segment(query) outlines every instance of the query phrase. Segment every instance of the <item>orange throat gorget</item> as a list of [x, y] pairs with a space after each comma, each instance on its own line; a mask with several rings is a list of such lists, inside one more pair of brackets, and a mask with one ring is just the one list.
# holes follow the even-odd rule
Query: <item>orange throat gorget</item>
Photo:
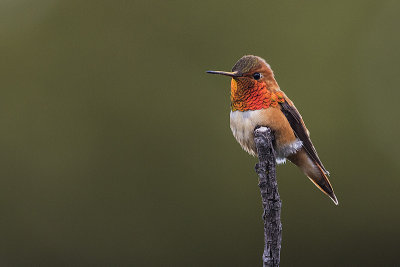
[[231, 79], [231, 111], [240, 111], [257, 110], [269, 108], [270, 106], [275, 107], [280, 103], [284, 102], [285, 100], [282, 92], [273, 92], [267, 89], [267, 86], [265, 82], [259, 82], [254, 80], [248, 79]]

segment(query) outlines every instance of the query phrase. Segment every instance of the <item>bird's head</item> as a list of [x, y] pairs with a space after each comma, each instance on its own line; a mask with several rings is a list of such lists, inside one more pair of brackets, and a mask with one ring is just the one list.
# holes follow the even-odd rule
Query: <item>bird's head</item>
[[274, 93], [277, 92], [280, 98], [279, 87], [274, 77], [273, 71], [265, 60], [260, 57], [251, 55], [246, 55], [238, 60], [233, 67], [231, 72], [221, 71], [208, 71], [206, 73], [223, 75], [232, 77], [231, 84], [231, 106], [233, 111], [238, 110], [242, 111], [249, 110], [255, 110], [268, 107], [272, 104], [275, 105], [274, 100]]

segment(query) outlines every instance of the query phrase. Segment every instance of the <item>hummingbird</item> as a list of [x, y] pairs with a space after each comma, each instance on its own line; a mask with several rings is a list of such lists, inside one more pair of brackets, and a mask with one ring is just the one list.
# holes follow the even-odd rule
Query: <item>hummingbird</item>
[[275, 137], [274, 148], [276, 155], [276, 162], [279, 164], [286, 162], [286, 159], [298, 166], [305, 175], [323, 192], [332, 199], [336, 205], [339, 205], [332, 186], [328, 178], [329, 173], [322, 163], [310, 138], [310, 133], [306, 127], [302, 117], [293, 103], [280, 88], [274, 76], [274, 74], [270, 66], [263, 58], [252, 55], [245, 55], [237, 61], [233, 67], [231, 72], [223, 71], [207, 71], [207, 73], [223, 75], [231, 77], [231, 93], [230, 98], [231, 102], [230, 123], [230, 127], [234, 136], [243, 149], [251, 155], [257, 156], [257, 153], [254, 140], [254, 128], [261, 126], [269, 127], [273, 132]]

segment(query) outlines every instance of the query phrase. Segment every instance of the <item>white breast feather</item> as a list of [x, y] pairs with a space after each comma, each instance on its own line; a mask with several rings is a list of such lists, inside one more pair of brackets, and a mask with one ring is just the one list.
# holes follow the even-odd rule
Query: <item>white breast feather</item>
[[[255, 127], [260, 126], [268, 126], [263, 124], [261, 110], [252, 110], [250, 111], [231, 111], [230, 116], [230, 125], [233, 135], [244, 150], [253, 156], [257, 155], [256, 149], [254, 141], [254, 131]], [[285, 145], [281, 147], [276, 151], [276, 155], [277, 163], [280, 164], [285, 162], [287, 156], [294, 153], [300, 149], [302, 145], [302, 141], [297, 140], [292, 143]]]
[[256, 150], [254, 142], [254, 134], [253, 132], [256, 126], [258, 126], [261, 121], [260, 120], [261, 117], [260, 110], [252, 110], [250, 111], [231, 111], [230, 116], [230, 126], [233, 134], [236, 139], [244, 150], [250, 154], [256, 157]]

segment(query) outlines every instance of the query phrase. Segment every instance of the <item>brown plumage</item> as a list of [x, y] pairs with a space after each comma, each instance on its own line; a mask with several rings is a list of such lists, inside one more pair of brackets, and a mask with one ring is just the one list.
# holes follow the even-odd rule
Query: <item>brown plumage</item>
[[236, 139], [245, 150], [252, 155], [256, 155], [256, 150], [254, 142], [254, 129], [259, 126], [267, 126], [273, 130], [275, 137], [275, 149], [277, 153], [277, 161], [282, 162], [287, 158], [293, 163], [297, 165], [316, 186], [333, 200], [336, 205], [338, 202], [328, 178], [329, 173], [322, 164], [311, 141], [309, 133], [300, 114], [297, 110], [292, 101], [281, 91], [276, 81], [272, 70], [265, 60], [259, 57], [249, 55], [241, 58], [233, 67], [232, 72], [214, 71], [210, 71], [207, 73], [219, 74], [232, 77], [231, 90], [231, 102], [232, 110], [230, 116], [230, 122], [232, 131]]

